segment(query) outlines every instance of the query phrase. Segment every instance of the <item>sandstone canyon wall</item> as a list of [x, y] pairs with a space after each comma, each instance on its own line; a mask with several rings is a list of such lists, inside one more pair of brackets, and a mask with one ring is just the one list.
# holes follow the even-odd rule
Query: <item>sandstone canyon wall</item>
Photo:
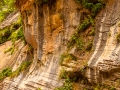
[[[1, 52], [0, 57], [3, 58], [0, 62], [0, 70], [7, 66], [11, 66], [13, 71], [17, 69], [20, 64], [24, 61], [28, 60], [32, 60], [32, 63], [28, 69], [23, 72], [18, 76], [14, 78], [7, 78], [1, 82], [0, 87], [1, 90], [36, 90], [39, 88], [42, 90], [52, 90], [63, 85], [64, 80], [59, 79], [61, 71], [63, 68], [68, 71], [76, 71], [81, 69], [79, 68], [85, 68], [83, 76], [87, 78], [89, 82], [100, 83], [106, 84], [114, 86], [118, 90], [120, 90], [120, 86], [118, 83], [118, 81], [120, 74], [119, 70], [120, 66], [120, 59], [119, 57], [120, 47], [119, 43], [116, 38], [120, 31], [120, 10], [119, 8], [120, 4], [120, 0], [108, 0], [106, 5], [98, 14], [95, 18], [95, 36], [88, 35], [92, 30], [91, 26], [86, 29], [87, 30], [80, 35], [84, 42], [84, 46], [87, 46], [88, 41], [93, 42], [93, 47], [91, 51], [79, 51], [74, 47], [70, 50], [68, 50], [67, 46], [71, 37], [76, 31], [76, 29], [82, 22], [90, 12], [90, 11], [86, 9], [81, 5], [74, 0], [52, 0], [48, 3], [42, 3], [36, 0], [16, 0], [16, 5], [20, 12], [23, 21], [24, 35], [27, 43], [31, 45], [34, 49], [32, 53], [28, 52], [28, 45], [23, 45], [21, 40], [16, 42], [16, 47], [17, 49], [13, 55], [4, 54], [3, 47], [7, 47], [4, 46], [12, 43], [8, 42], [4, 45], [1, 45], [0, 47]], [[63, 53], [69, 53], [77, 57], [77, 61], [69, 61], [63, 62], [62, 67], [60, 64], [60, 58]], [[80, 88], [76, 88], [73, 90], [83, 90]], [[86, 68], [87, 65], [87, 70]]]

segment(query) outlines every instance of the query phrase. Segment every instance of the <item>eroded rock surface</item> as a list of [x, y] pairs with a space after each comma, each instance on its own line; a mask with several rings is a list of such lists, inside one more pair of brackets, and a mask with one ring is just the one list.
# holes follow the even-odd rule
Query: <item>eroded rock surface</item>
[[[100, 72], [111, 72], [111, 77], [113, 73], [114, 75], [113, 71], [115, 72], [120, 72], [118, 71], [120, 67], [120, 55], [119, 57], [120, 47], [119, 42], [117, 42], [117, 36], [120, 32], [120, 26], [119, 28], [120, 18], [120, 10], [118, 8], [120, 4], [120, 0], [115, 0], [117, 1], [112, 0], [110, 1], [109, 1], [105, 9], [101, 11], [101, 13], [97, 16], [96, 21], [97, 19], [96, 26], [96, 33], [94, 41], [95, 44], [94, 47], [95, 50], [88, 63], [88, 64], [91, 69], [89, 73], [91, 74], [90, 76], [90, 79], [94, 81], [99, 81], [100, 79]], [[92, 73], [94, 74], [92, 75], [91, 72]], [[118, 74], [119, 77], [119, 73]]]
[[[64, 52], [65, 52], [68, 39], [70, 39], [70, 37], [73, 33], [75, 29], [80, 22], [81, 16], [82, 16], [80, 10], [82, 8], [78, 3], [78, 6], [74, 0], [58, 0], [52, 4], [52, 6], [47, 5], [49, 4], [43, 4], [43, 5], [31, 0], [30, 0], [20, 6], [19, 9], [20, 9], [23, 21], [24, 33], [26, 41], [30, 44], [31, 44], [34, 49], [34, 59], [32, 64], [27, 74], [25, 75], [22, 73], [11, 81], [6, 80], [3, 82], [4, 88], [3, 86], [3, 90], [7, 90], [9, 87], [9, 90], [15, 90], [13, 89], [24, 90], [37, 90], [35, 89], [40, 88], [43, 90], [54, 90], [55, 87], [58, 87], [62, 85], [63, 83], [63, 81], [59, 80], [59, 75], [61, 67], [60, 67], [59, 63], [60, 55]], [[21, 1], [18, 1], [19, 5], [18, 6], [20, 5]], [[20, 61], [15, 61], [18, 62]], [[14, 67], [16, 66], [15, 64]]]
[[[3, 69], [7, 64], [5, 64], [4, 60], [10, 60], [8, 64], [13, 68], [14, 71], [22, 62], [23, 61], [30, 59], [34, 60], [33, 61], [29, 69], [19, 75], [18, 77], [11, 79], [8, 78], [3, 81], [0, 86], [1, 90], [35, 90], [39, 88], [43, 90], [55, 90], [53, 89], [60, 86], [63, 84], [63, 80], [59, 80], [59, 76], [61, 68], [60, 64], [59, 63], [60, 59], [60, 55], [67, 51], [67, 46], [68, 42], [70, 39], [71, 35], [75, 32], [77, 27], [85, 17], [85, 14], [90, 12], [88, 10], [84, 9], [81, 5], [77, 3], [73, 0], [49, 0], [53, 3], [51, 4], [47, 3], [43, 3], [32, 0], [16, 0], [17, 7], [19, 8], [23, 21], [24, 33], [26, 41], [30, 44], [31, 44], [34, 49], [33, 56], [29, 53], [27, 53], [29, 47], [24, 45], [21, 41], [18, 41], [17, 47], [19, 47], [17, 51], [13, 55], [5, 57], [2, 50], [0, 53], [3, 56], [0, 56], [1, 58], [4, 57], [3, 60], [0, 61], [0, 69]], [[96, 82], [100, 82], [104, 81], [103, 78], [106, 78], [102, 72], [113, 75], [115, 78], [113, 79], [119, 78], [119, 74], [120, 75], [118, 71], [120, 67], [120, 57], [119, 59], [120, 46], [116, 39], [116, 35], [120, 32], [119, 22], [120, 24], [120, 12], [119, 8], [120, 4], [120, 0], [109, 0], [105, 8], [97, 15], [96, 20], [96, 29], [94, 39], [94, 50], [92, 53], [88, 54], [90, 52], [79, 54], [75, 53], [77, 52], [75, 48], [74, 48], [69, 52], [76, 55], [79, 59], [77, 63], [73, 62], [67, 65], [71, 68], [72, 67], [77, 67], [79, 68], [83, 66], [81, 64], [89, 60], [88, 64], [89, 68], [86, 72], [86, 75], [90, 82], [91, 81]], [[86, 41], [86, 42], [90, 40], [85, 38], [86, 35], [82, 35]], [[89, 29], [84, 33], [88, 33]], [[5, 47], [6, 43], [5, 45], [0, 47]], [[88, 38], [92, 38], [94, 37], [90, 37]], [[6, 53], [5, 56], [7, 55]]]

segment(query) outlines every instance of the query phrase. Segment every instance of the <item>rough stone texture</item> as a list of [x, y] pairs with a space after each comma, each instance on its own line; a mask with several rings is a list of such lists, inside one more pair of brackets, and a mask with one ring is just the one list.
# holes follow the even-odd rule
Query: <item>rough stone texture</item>
[[[87, 72], [89, 73], [88, 76], [91, 79], [89, 80], [96, 81], [101, 81], [99, 80], [103, 77], [100, 78], [101, 75], [99, 74], [102, 72], [110, 72], [108, 73], [112, 72], [111, 73], [111, 77], [116, 71], [117, 73], [120, 67], [120, 58], [119, 54], [120, 50], [120, 46], [116, 39], [117, 34], [119, 34], [120, 33], [120, 29], [119, 25], [120, 21], [120, 10], [118, 8], [120, 4], [120, 0], [109, 0], [109, 1], [105, 9], [101, 11], [101, 13], [97, 16], [96, 21], [97, 19], [96, 26], [96, 33], [94, 41], [95, 45], [94, 43], [94, 48], [95, 48], [94, 52], [89, 61], [88, 64], [90, 68], [91, 69]], [[113, 72], [114, 70], [114, 73], [112, 73]], [[118, 75], [119, 77], [119, 74]]]
[[[67, 49], [66, 47], [71, 35], [75, 32], [78, 25], [85, 17], [86, 12], [90, 13], [73, 0], [58, 0], [51, 5], [50, 5], [46, 3], [42, 4], [34, 1], [35, 0], [16, 0], [17, 7], [19, 8], [23, 20], [24, 30], [24, 34], [26, 39], [29, 44], [31, 44], [34, 49], [33, 55], [27, 53], [28, 49], [28, 46], [24, 46], [20, 40], [18, 44], [18, 45], [19, 46], [15, 45], [20, 48], [12, 55], [5, 54], [4, 55], [2, 47], [3, 48], [9, 44], [2, 45], [1, 47], [0, 58], [4, 58], [0, 61], [0, 69], [2, 69], [7, 66], [6, 65], [11, 67], [12, 67], [14, 71], [23, 61], [27, 60], [32, 58], [33, 60], [32, 64], [29, 69], [22, 73], [17, 77], [13, 79], [6, 78], [1, 84], [0, 82], [0, 90], [35, 90], [39, 88], [43, 90], [54, 90], [54, 88], [62, 85], [63, 81], [59, 80], [59, 75], [61, 68], [60, 64], [59, 66], [60, 55], [64, 53]], [[108, 83], [117, 86], [119, 90], [119, 86], [117, 82], [118, 82], [116, 78], [119, 78], [120, 74], [119, 70], [120, 66], [120, 56], [119, 58], [120, 47], [119, 43], [117, 43], [116, 39], [116, 35], [120, 32], [120, 28], [118, 24], [120, 23], [120, 12], [119, 8], [120, 4], [120, 0], [109, 0], [106, 7], [100, 12], [96, 18], [96, 28], [94, 40], [94, 50], [91, 58], [89, 52], [87, 53], [79, 53], [79, 55], [74, 47], [70, 52], [70, 53], [74, 54], [80, 59], [76, 62], [72, 61], [72, 62], [66, 64], [68, 70], [69, 69], [70, 70], [74, 68], [79, 68], [89, 60], [88, 64], [89, 68], [84, 75], [88, 77], [89, 81], [98, 82]], [[86, 37], [86, 34], [90, 32], [91, 27], [84, 33], [87, 33], [80, 36], [85, 37]], [[92, 39], [84, 38], [84, 41], [88, 42], [88, 41]], [[109, 75], [110, 82], [106, 79]], [[9, 61], [8, 65], [7, 65], [7, 61]], [[56, 0], [49, 0], [51, 1], [55, 1]], [[93, 37], [88, 37], [91, 38]], [[5, 55], [6, 57], [3, 56]], [[90, 61], [89, 59], [90, 56]]]
[[[31, 44], [34, 49], [34, 59], [32, 64], [30, 67], [30, 68], [26, 74], [22, 73], [17, 77], [11, 80], [3, 80], [5, 81], [1, 84], [3, 85], [2, 90], [8, 90], [6, 89], [12, 90], [16, 90], [14, 89], [21, 90], [37, 90], [35, 89], [40, 88], [43, 90], [54, 90], [55, 87], [58, 87], [62, 85], [63, 83], [63, 81], [59, 80], [59, 75], [61, 67], [60, 67], [59, 63], [60, 55], [64, 52], [66, 51], [66, 46], [68, 41], [73, 33], [80, 22], [82, 15], [82, 7], [73, 0], [58, 0], [51, 5], [53, 6], [48, 6], [48, 4], [44, 4], [42, 5], [32, 1], [33, 0], [28, 0], [27, 2], [23, 4], [20, 8], [21, 15], [22, 15], [24, 31], [25, 38], [29, 44]], [[22, 54], [20, 54], [17, 59], [15, 64], [13, 66], [13, 70], [14, 70], [20, 65], [17, 65], [18, 62], [19, 64], [23, 61], [20, 60]], [[21, 3], [21, 0], [20, 2], [18, 1], [17, 3]], [[17, 5], [19, 6], [21, 4]], [[22, 59], [25, 60], [27, 59]]]
[[1, 23], [0, 24], [0, 29], [2, 29], [6, 27], [11, 25], [12, 23], [17, 21], [19, 17], [20, 13], [17, 11], [14, 12], [7, 16], [7, 18]]

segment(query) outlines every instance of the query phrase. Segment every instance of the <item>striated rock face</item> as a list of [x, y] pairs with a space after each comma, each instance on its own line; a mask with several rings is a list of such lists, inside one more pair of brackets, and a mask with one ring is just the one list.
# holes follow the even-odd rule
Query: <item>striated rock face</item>
[[[39, 2], [31, 1], [33, 0], [28, 0], [27, 2], [22, 4], [22, 6], [19, 5], [21, 5], [21, 1], [19, 1], [17, 2], [22, 16], [23, 21], [24, 33], [26, 41], [30, 44], [31, 44], [34, 49], [34, 58], [33, 62], [28, 71], [27, 74], [22, 73], [17, 77], [11, 80], [4, 80], [2, 89], [5, 90], [9, 89], [10, 90], [16, 90], [14, 89], [23, 90], [37, 90], [35, 89], [40, 88], [43, 90], [54, 90], [55, 87], [58, 87], [62, 85], [63, 83], [64, 82], [59, 80], [59, 75], [61, 67], [60, 67], [59, 63], [60, 55], [64, 52], [65, 52], [68, 40], [73, 33], [75, 29], [80, 22], [81, 17], [82, 15], [80, 11], [82, 8], [78, 3], [78, 6], [74, 0], [58, 0], [52, 4], [52, 6], [47, 5], [49, 4], [40, 4]], [[16, 61], [16, 63], [19, 63], [19, 61]], [[16, 66], [16, 64], [15, 64], [13, 70]]]
[[[14, 22], [17, 21], [18, 17], [19, 19], [20, 13], [17, 11], [16, 11], [12, 13], [6, 18], [6, 20], [1, 23], [0, 24], [0, 29], [2, 29], [9, 26]], [[11, 19], [11, 17], [12, 17], [12, 18]]]
[[[1, 50], [0, 54], [2, 59], [0, 62], [0, 69], [2, 69], [7, 66], [5, 65], [12, 67], [13, 71], [17, 69], [17, 68], [22, 62], [27, 60], [32, 59], [33, 61], [30, 67], [19, 75], [18, 77], [12, 79], [8, 78], [7, 78], [1, 83], [0, 84], [0, 90], [35, 90], [39, 88], [43, 90], [54, 90], [54, 88], [61, 86], [63, 83], [63, 81], [59, 80], [59, 76], [61, 68], [60, 64], [59, 66], [60, 55], [67, 51], [67, 46], [68, 42], [70, 39], [71, 35], [75, 32], [77, 27], [85, 17], [85, 13], [89, 13], [89, 11], [85, 9], [73, 0], [52, 0], [48, 3], [43, 3], [39, 1], [35, 0], [16, 0], [16, 5], [19, 9], [23, 20], [24, 33], [26, 41], [34, 48], [34, 52], [32, 54], [28, 52], [29, 46], [27, 45], [25, 46], [20, 40], [16, 45], [16, 52], [12, 55], [8, 55], [3, 53], [3, 48], [5, 47], [9, 44], [2, 45], [0, 49]], [[120, 21], [120, 12], [119, 8], [120, 4], [120, 0], [109, 0], [105, 8], [100, 12], [96, 18], [96, 29], [94, 39], [94, 50], [91, 56], [91, 53], [86, 53], [78, 54], [76, 50], [74, 48], [69, 52], [74, 54], [78, 57], [80, 62], [74, 63], [74, 67], [78, 67], [78, 69], [82, 66], [82, 62], [87, 61], [89, 60], [88, 64], [89, 68], [86, 72], [85, 77], [86, 75], [89, 80], [89, 81], [98, 82], [103, 82], [106, 78], [105, 74], [111, 76], [115, 76], [114, 80], [120, 76], [119, 70], [120, 66], [120, 57], [119, 59], [120, 46], [116, 39], [117, 34], [120, 33], [120, 29], [119, 25]], [[92, 38], [94, 37], [89, 37], [90, 39], [85, 39], [86, 35], [82, 35], [86, 41], [87, 43]], [[89, 32], [90, 27], [85, 33]], [[71, 68], [73, 64], [70, 63]], [[3, 56], [3, 55], [7, 56], [3, 58]], [[10, 44], [12, 43], [8, 42], [6, 42]], [[6, 63], [9, 61], [8, 65]], [[16, 16], [17, 18], [17, 13]]]
[[[89, 67], [91, 68], [89, 72], [90, 76], [89, 75], [90, 80], [96, 81], [100, 81], [103, 76], [99, 75], [102, 73], [100, 72], [105, 72], [111, 74], [110, 76], [114, 76], [118, 78], [119, 78], [120, 58], [120, 54], [119, 56], [120, 50], [120, 46], [118, 41], [117, 43], [117, 36], [120, 32], [120, 26], [119, 28], [120, 18], [120, 10], [118, 8], [120, 4], [120, 0], [110, 0], [107, 5], [105, 9], [101, 11], [101, 13], [97, 16], [96, 21], [97, 19], [96, 26], [96, 33], [94, 41], [94, 48], [95, 50], [88, 63]], [[115, 75], [114, 75], [115, 73], [119, 73]]]

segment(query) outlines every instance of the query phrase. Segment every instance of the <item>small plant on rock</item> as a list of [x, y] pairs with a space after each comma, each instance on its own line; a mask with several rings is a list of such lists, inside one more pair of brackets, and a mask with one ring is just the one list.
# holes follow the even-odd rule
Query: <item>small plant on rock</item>
[[117, 89], [113, 86], [111, 86], [110, 90], [115, 90]]
[[120, 26], [120, 21], [118, 24], [119, 28]]
[[95, 30], [93, 28], [89, 33], [90, 36], [94, 36], [95, 34]]
[[60, 78], [62, 79], [66, 79], [67, 77], [67, 73], [68, 73], [63, 67], [60, 73]]
[[15, 41], [21, 38], [24, 38], [23, 32], [23, 28], [21, 26], [19, 29], [11, 34], [10, 39], [11, 39], [14, 44], [15, 42]]
[[82, 39], [80, 38], [78, 38], [76, 42], [76, 49], [79, 50], [83, 50], [84, 48], [84, 43]]
[[84, 31], [88, 28], [91, 23], [89, 18], [88, 18], [84, 20], [83, 23], [78, 26], [78, 32], [77, 30], [78, 33]]
[[92, 9], [92, 17], [94, 18], [97, 14], [103, 7], [103, 4], [102, 3], [98, 3], [94, 5]]
[[11, 68], [7, 68], [3, 69], [0, 73], [0, 80], [2, 80], [7, 77], [11, 75], [12, 73], [12, 72]]
[[5, 49], [4, 53], [10, 52], [11, 56], [13, 54], [14, 50], [14, 46], [9, 47], [6, 51]]
[[39, 87], [37, 90], [41, 90]]
[[10, 31], [9, 27], [7, 27], [1, 30], [0, 31], [0, 44], [1, 44], [9, 40], [8, 38], [10, 35], [11, 34]]
[[119, 33], [116, 35], [116, 39], [119, 44], [120, 41], [120, 33]]
[[17, 76], [23, 71], [28, 68], [28, 66], [33, 62], [29, 61], [28, 61], [21, 63], [21, 64], [15, 71], [14, 70], [11, 76], [12, 77], [16, 77]]
[[64, 19], [64, 15], [63, 14], [59, 14], [59, 17], [62, 21]]
[[92, 49], [93, 42], [91, 41], [89, 42], [88, 43], [86, 47], [86, 50], [89, 51]]
[[76, 33], [72, 35], [70, 41], [69, 40], [67, 48], [70, 49], [73, 47], [74, 47], [74, 46], [76, 42], [76, 41], [79, 37], [78, 33]]
[[68, 61], [68, 63], [71, 59], [72, 60], [76, 61], [78, 59], [72, 54], [65, 53], [61, 55], [60, 60], [60, 65], [62, 65], [64, 60]]
[[64, 85], [55, 89], [56, 90], [73, 90], [73, 86], [72, 88], [73, 84], [72, 82], [69, 78], [65, 80]]

